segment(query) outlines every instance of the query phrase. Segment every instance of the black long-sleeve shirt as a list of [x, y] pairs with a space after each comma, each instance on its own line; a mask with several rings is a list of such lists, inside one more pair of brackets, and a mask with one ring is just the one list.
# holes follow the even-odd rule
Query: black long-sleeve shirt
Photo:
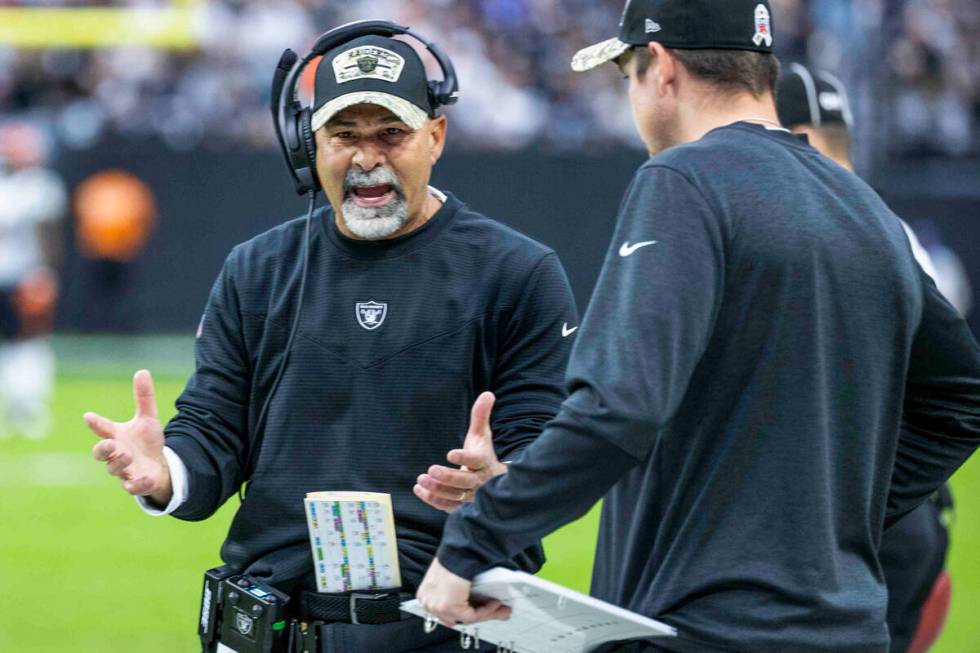
[[582, 513], [606, 492], [592, 586], [593, 595], [678, 627], [681, 638], [657, 642], [670, 650], [782, 653], [882, 653], [887, 650], [886, 589], [876, 554], [883, 527], [928, 497], [969, 455], [980, 441], [980, 351], [965, 325], [916, 264], [898, 220], [867, 185], [790, 134], [738, 122], [655, 156], [638, 170], [625, 197], [611, 248], [578, 335], [568, 373], [569, 398], [538, 440], [499, 478], [481, 488], [475, 503], [451, 515], [438, 556], [447, 569], [467, 578]]
[[207, 518], [249, 478], [251, 483], [221, 551], [225, 561], [282, 587], [315, 586], [303, 501], [306, 492], [325, 490], [378, 491], [392, 494], [403, 584], [413, 589], [435, 553], [446, 515], [420, 501], [411, 491], [417, 476], [433, 464], [444, 464], [447, 451], [462, 446], [472, 403], [481, 391], [492, 390], [497, 396], [491, 422], [497, 454], [506, 461], [536, 437], [564, 399], [562, 380], [572, 339], [562, 336], [564, 323], [576, 324], [576, 310], [566, 276], [554, 252], [510, 229], [470, 210], [450, 194], [442, 208], [419, 230], [389, 241], [358, 241], [346, 238], [336, 228], [333, 212], [326, 208], [315, 215], [302, 319], [283, 377], [270, 405], [253, 473], [246, 470], [252, 431], [280, 363], [298, 301], [304, 220], [290, 221], [233, 249], [211, 291], [196, 346], [196, 370], [177, 402], [178, 413], [166, 428], [166, 442], [188, 467], [188, 499], [173, 514], [189, 521]]

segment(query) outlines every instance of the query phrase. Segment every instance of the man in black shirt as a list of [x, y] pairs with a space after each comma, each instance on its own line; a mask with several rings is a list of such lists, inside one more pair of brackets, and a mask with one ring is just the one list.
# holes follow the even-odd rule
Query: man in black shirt
[[[313, 490], [353, 490], [391, 493], [404, 590], [413, 592], [435, 552], [447, 513], [472, 499], [474, 490], [535, 439], [565, 397], [561, 385], [571, 341], [564, 328], [578, 323], [569, 284], [554, 251], [466, 207], [459, 199], [428, 186], [432, 168], [442, 152], [448, 121], [435, 113], [422, 60], [409, 43], [379, 35], [364, 35], [327, 51], [317, 70], [310, 126], [315, 136], [317, 176], [331, 204], [314, 215], [302, 315], [288, 361], [268, 408], [258, 450], [251, 434], [273, 386], [301, 298], [304, 221], [291, 220], [233, 249], [215, 282], [198, 331], [195, 372], [177, 402], [178, 413], [163, 430], [157, 417], [149, 373], [141, 370], [134, 379], [138, 415], [128, 423], [115, 423], [88, 412], [86, 422], [102, 439], [93, 452], [141, 501], [184, 520], [206, 520], [247, 480], [248, 490], [221, 551], [224, 562], [290, 593], [294, 598], [316, 589], [302, 498]], [[417, 620], [373, 625], [333, 623], [320, 630], [322, 651], [408, 651], [445, 640], [452, 632], [425, 634]], [[522, 558], [524, 568], [533, 571], [541, 565], [541, 555]], [[457, 469], [441, 465], [448, 453]]]
[[445, 622], [478, 620], [468, 601], [469, 579], [536, 539], [582, 514], [605, 494], [592, 586], [594, 596], [676, 626], [679, 636], [633, 646], [639, 650], [775, 653], [886, 653], [886, 588], [876, 554], [883, 529], [924, 501], [980, 443], [980, 351], [966, 326], [916, 264], [899, 221], [866, 184], [779, 126], [772, 95], [778, 75], [768, 3], [754, 0], [631, 0], [624, 11], [620, 36], [582, 51], [572, 62], [577, 70], [614, 60], [628, 79], [630, 102], [639, 132], [653, 157], [637, 171], [621, 206], [614, 238], [576, 341], [567, 376], [569, 396], [556, 417], [508, 471], [480, 488], [475, 501], [450, 516], [437, 556], [417, 593], [424, 608]]

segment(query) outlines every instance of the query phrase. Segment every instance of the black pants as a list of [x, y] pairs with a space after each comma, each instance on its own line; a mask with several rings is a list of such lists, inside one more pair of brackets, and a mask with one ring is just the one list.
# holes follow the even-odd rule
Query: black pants
[[[318, 638], [320, 653], [461, 653], [459, 632], [439, 626], [431, 633], [424, 633], [424, 620], [414, 617], [393, 623], [374, 625], [358, 625], [342, 623], [332, 623], [321, 626]], [[496, 646], [484, 643], [478, 650], [471, 646], [468, 651], [482, 653], [496, 651]]]
[[923, 607], [937, 578], [944, 567], [948, 543], [947, 531], [941, 520], [942, 504], [934, 500], [929, 500], [904, 517], [884, 534], [879, 551], [879, 557], [884, 572], [889, 593], [887, 619], [891, 640], [891, 653], [905, 653], [914, 636]]

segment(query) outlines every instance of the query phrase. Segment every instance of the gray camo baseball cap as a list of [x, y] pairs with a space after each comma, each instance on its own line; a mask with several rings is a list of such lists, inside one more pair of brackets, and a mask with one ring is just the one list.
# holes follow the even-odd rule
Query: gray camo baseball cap
[[773, 41], [769, 0], [628, 0], [621, 15], [619, 35], [583, 49], [576, 53], [571, 63], [573, 70], [581, 72], [594, 68], [605, 62], [613, 61], [632, 47], [645, 45], [653, 40], [667, 47], [679, 49], [726, 49], [747, 50], [771, 53]]
[[422, 60], [412, 47], [403, 41], [376, 35], [369, 35], [352, 40], [326, 53], [316, 69], [311, 127], [315, 131], [327, 123], [334, 115], [348, 107], [364, 103], [379, 105], [389, 110], [412, 129], [420, 129], [429, 118], [436, 116], [430, 101], [426, 72]]

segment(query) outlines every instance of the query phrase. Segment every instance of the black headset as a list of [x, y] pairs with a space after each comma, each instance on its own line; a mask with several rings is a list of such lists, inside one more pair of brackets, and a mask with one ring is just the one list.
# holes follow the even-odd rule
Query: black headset
[[386, 36], [405, 35], [412, 37], [424, 45], [437, 61], [443, 72], [444, 80], [429, 80], [428, 95], [432, 108], [454, 104], [458, 98], [458, 84], [454, 68], [449, 58], [438, 46], [406, 27], [386, 20], [362, 20], [345, 24], [326, 32], [318, 38], [311, 51], [297, 63], [298, 56], [290, 49], [284, 50], [274, 74], [270, 101], [277, 136], [298, 194], [314, 193], [322, 187], [315, 170], [316, 148], [311, 126], [311, 108], [302, 106], [298, 98], [297, 82], [302, 72], [312, 59], [325, 54], [337, 46], [363, 36], [372, 35]]

